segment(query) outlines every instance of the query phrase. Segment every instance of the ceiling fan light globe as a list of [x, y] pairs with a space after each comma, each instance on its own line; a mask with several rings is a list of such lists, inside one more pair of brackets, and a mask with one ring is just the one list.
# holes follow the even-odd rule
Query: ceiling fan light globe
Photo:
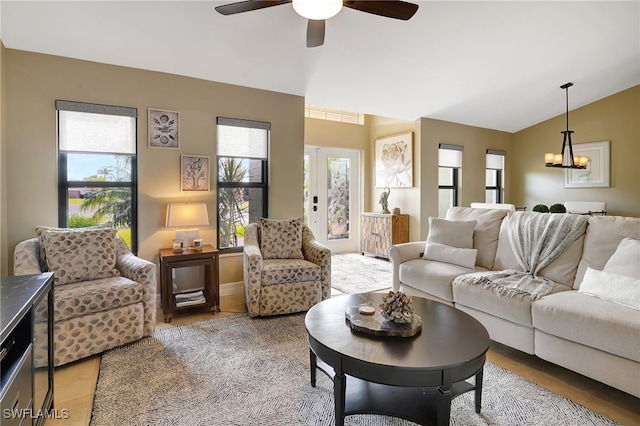
[[332, 17], [339, 13], [342, 8], [343, 4], [342, 0], [292, 0], [293, 7], [296, 12], [305, 18], [315, 20], [324, 20]]

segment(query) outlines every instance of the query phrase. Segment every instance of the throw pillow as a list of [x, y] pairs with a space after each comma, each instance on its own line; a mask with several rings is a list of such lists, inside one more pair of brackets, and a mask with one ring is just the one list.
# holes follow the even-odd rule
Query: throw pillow
[[640, 240], [632, 239], [627, 237], [622, 240], [614, 253], [604, 266], [603, 271], [627, 276], [636, 278], [640, 278]]
[[616, 303], [636, 310], [640, 310], [640, 278], [636, 278], [604, 271], [599, 271], [588, 267], [580, 286], [578, 292]]
[[260, 231], [260, 248], [264, 259], [304, 259], [302, 251], [302, 219], [281, 220], [258, 218], [258, 224]]
[[458, 248], [436, 243], [431, 243], [426, 245], [426, 248], [422, 259], [436, 261], [458, 265], [470, 269], [475, 269], [475, 266], [477, 254], [477, 250], [475, 249]]
[[35, 229], [38, 240], [40, 252], [39, 251], [41, 269], [46, 272], [50, 270], [49, 269], [46, 257], [46, 252], [44, 247], [44, 243], [42, 235], [44, 231], [51, 230], [55, 230], [59, 231], [66, 230], [73, 230], [82, 231], [90, 229], [103, 228], [112, 228], [113, 225], [110, 221], [105, 223], [93, 226], [80, 228], [62, 228], [42, 226], [37, 226]]
[[427, 244], [432, 243], [442, 244], [457, 248], [464, 248], [473, 249], [473, 240], [474, 230], [477, 223], [477, 220], [465, 221], [452, 221], [431, 217], [429, 217], [429, 231], [427, 239]]
[[120, 272], [116, 268], [116, 230], [112, 228], [97, 228], [78, 230], [73, 229], [63, 230], [43, 230], [42, 235], [43, 243], [46, 252], [46, 256], [50, 271], [54, 272], [54, 285], [60, 285], [83, 281], [119, 276]]

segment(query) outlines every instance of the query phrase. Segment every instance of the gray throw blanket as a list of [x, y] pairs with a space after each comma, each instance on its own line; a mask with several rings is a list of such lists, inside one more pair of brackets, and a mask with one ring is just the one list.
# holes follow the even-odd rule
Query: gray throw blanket
[[555, 259], [579, 237], [584, 233], [587, 225], [588, 217], [583, 215], [561, 214], [548, 214], [533, 212], [514, 212], [507, 217], [507, 234], [517, 261], [524, 272], [512, 270], [481, 272], [459, 276], [453, 281], [453, 285], [480, 285], [486, 288], [492, 288], [499, 296], [516, 297], [522, 297], [529, 296], [533, 301], [551, 292], [554, 286], [553, 280], [538, 276], [538, 272], [548, 265]]

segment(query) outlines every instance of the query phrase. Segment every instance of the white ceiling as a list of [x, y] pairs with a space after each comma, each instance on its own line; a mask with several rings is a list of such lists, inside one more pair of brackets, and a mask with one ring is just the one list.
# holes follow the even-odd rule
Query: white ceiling
[[530, 1], [416, 1], [421, 6], [411, 21], [392, 20], [346, 8], [327, 22], [325, 45], [311, 50], [305, 47], [306, 20], [296, 14], [290, 4], [229, 16], [219, 15], [213, 7], [232, 1], [2, 1], [0, 34], [5, 47], [163, 72], [305, 96], [307, 103], [407, 120], [425, 117], [511, 132], [515, 132], [565, 112], [565, 93], [559, 86], [569, 81], [575, 84], [569, 91], [570, 110], [640, 84], [640, 1]]

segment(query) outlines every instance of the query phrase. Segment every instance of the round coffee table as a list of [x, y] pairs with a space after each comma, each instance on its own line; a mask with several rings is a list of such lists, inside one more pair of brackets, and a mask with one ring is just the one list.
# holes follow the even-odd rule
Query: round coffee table
[[[428, 299], [413, 297], [414, 312], [422, 318], [422, 331], [412, 337], [375, 336], [352, 330], [345, 318], [346, 309], [353, 306], [368, 305], [379, 308], [383, 294], [367, 293], [334, 297], [314, 305], [306, 314], [305, 321], [310, 347], [311, 385], [315, 387], [317, 368], [334, 380], [335, 425], [343, 426], [345, 415], [362, 414], [377, 414], [398, 417], [424, 425], [449, 425], [451, 400], [462, 393], [475, 390], [475, 411], [480, 413], [483, 368], [490, 341], [488, 333], [482, 324], [469, 315], [452, 307]], [[475, 375], [475, 385], [464, 381]]]

